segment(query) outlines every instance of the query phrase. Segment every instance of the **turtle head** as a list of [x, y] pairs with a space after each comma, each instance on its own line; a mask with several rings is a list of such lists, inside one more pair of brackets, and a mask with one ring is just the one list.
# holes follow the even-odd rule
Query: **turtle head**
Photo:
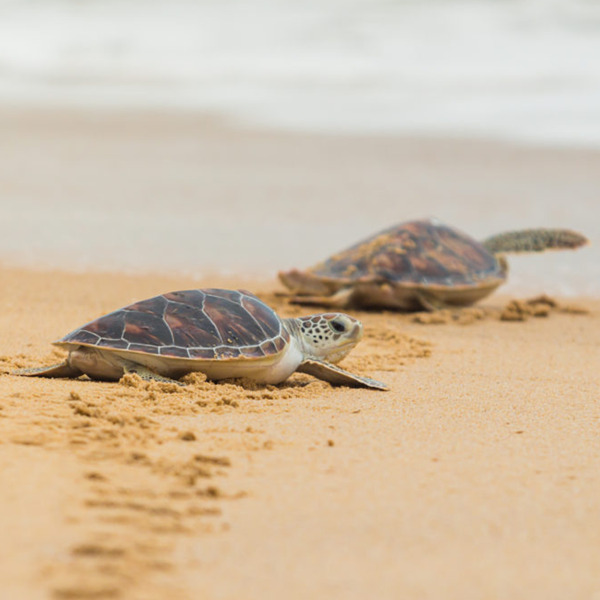
[[335, 364], [342, 360], [362, 338], [363, 332], [362, 323], [356, 319], [343, 313], [322, 313], [288, 320], [296, 338], [300, 344], [306, 357], [329, 362]]

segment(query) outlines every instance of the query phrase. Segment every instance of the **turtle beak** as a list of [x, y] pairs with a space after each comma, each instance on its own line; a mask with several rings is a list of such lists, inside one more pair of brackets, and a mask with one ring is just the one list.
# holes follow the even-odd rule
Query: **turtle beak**
[[350, 336], [349, 336], [352, 341], [359, 342], [362, 338], [364, 333], [362, 323], [358, 321], [357, 321], [352, 330]]

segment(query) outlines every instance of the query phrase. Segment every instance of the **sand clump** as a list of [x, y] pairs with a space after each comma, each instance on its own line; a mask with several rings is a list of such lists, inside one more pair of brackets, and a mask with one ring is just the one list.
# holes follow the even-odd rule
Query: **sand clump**
[[490, 306], [480, 307], [480, 306], [451, 309], [444, 309], [433, 312], [419, 312], [412, 317], [413, 322], [426, 325], [434, 325], [455, 323], [461, 325], [469, 325], [479, 321], [487, 320], [514, 321], [525, 321], [531, 318], [549, 317], [553, 314], [562, 314], [585, 315], [589, 312], [586, 308], [568, 303], [564, 303], [546, 295], [540, 295], [525, 300], [511, 299], [501, 308]]
[[[197, 406], [215, 411], [227, 408], [238, 408], [242, 402], [254, 402], [253, 406], [257, 408], [256, 401], [277, 401], [317, 397], [333, 387], [328, 383], [303, 374], [295, 374], [283, 383], [276, 385], [262, 384], [248, 378], [235, 378], [214, 382], [208, 381], [204, 374], [195, 371], [181, 378], [181, 385], [162, 382], [146, 381], [133, 372], [123, 376], [119, 383], [127, 388], [139, 392], [141, 398], [147, 401], [156, 401], [160, 396], [162, 404], [165, 400], [162, 395], [176, 395], [194, 402]], [[370, 322], [366, 328], [363, 340], [340, 365], [345, 368], [358, 374], [368, 376], [378, 372], [391, 371], [416, 359], [425, 358], [431, 356], [431, 344], [427, 341], [416, 338], [401, 332], [402, 324], [390, 324], [386, 318], [381, 316], [366, 315]]]
[[567, 304], [563, 304], [552, 298], [546, 295], [540, 295], [524, 301], [516, 300], [509, 301], [500, 314], [500, 319], [504, 321], [524, 321], [531, 317], [548, 317], [553, 313], [561, 313], [585, 315], [589, 312], [585, 308]]

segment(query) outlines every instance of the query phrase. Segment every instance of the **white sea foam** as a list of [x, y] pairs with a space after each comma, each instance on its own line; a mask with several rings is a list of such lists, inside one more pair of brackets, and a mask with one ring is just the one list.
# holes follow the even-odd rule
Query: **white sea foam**
[[205, 1], [176, 0], [148, 2], [140, 0], [4, 0], [0, 2], [0, 101], [61, 104], [180, 107], [215, 110], [256, 123], [292, 129], [335, 132], [426, 133], [508, 138], [548, 143], [600, 145], [600, 2], [585, 0], [242, 0]]

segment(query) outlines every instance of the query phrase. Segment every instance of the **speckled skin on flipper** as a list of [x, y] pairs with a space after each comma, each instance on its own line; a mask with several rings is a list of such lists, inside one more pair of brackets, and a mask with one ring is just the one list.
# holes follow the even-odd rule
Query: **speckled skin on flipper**
[[362, 337], [362, 324], [355, 319], [341, 313], [327, 313], [294, 319], [282, 319], [269, 307], [249, 292], [239, 290], [206, 289], [171, 292], [132, 304], [88, 323], [70, 333], [54, 344], [70, 351], [65, 363], [48, 367], [22, 370], [19, 375], [55, 377], [73, 377], [85, 374], [94, 379], [117, 380], [126, 372], [135, 372], [145, 379], [172, 380], [194, 371], [202, 372], [214, 380], [236, 377], [244, 377], [266, 383], [280, 383], [306, 361], [319, 362], [319, 367], [313, 367], [316, 376], [334, 382], [385, 390], [385, 384], [346, 372], [332, 364], [341, 361]]
[[535, 229], [498, 235], [483, 242], [479, 242], [459, 231], [435, 220], [423, 220], [404, 223], [381, 232], [351, 247], [304, 271], [293, 270], [279, 275], [282, 282], [290, 289], [292, 302], [337, 307], [388, 308], [402, 310], [436, 309], [447, 306], [471, 304], [488, 295], [506, 279], [507, 263], [500, 254], [504, 252], [531, 252], [554, 248], [575, 248], [588, 242], [584, 236], [568, 230]]

